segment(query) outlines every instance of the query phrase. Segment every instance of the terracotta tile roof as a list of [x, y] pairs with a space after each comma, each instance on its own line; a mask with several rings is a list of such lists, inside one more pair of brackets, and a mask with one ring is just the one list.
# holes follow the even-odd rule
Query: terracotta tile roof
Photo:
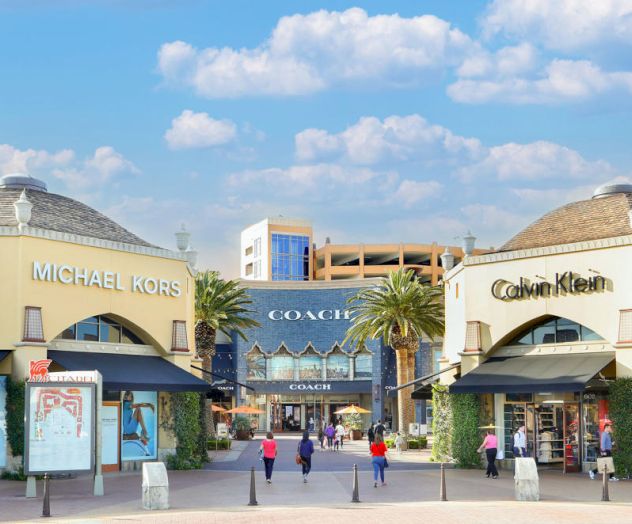
[[[33, 204], [32, 216], [28, 226], [72, 234], [147, 247], [156, 247], [128, 231], [101, 213], [75, 200], [59, 195], [47, 192], [26, 189], [27, 197]], [[13, 204], [19, 197], [22, 189], [6, 188], [0, 188], [0, 226], [17, 226]]]
[[501, 247], [498, 251], [511, 251], [572, 243], [628, 235], [632, 235], [632, 230], [629, 213], [632, 206], [632, 194], [619, 193], [610, 196], [581, 201], [568, 204], [546, 214], [516, 235]]

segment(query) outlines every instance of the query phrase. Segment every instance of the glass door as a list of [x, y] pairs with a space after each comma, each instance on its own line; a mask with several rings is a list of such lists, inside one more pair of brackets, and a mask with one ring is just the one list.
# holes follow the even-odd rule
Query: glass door
[[577, 403], [566, 403], [563, 405], [564, 443], [564, 472], [578, 472], [580, 468], [580, 438], [579, 409]]

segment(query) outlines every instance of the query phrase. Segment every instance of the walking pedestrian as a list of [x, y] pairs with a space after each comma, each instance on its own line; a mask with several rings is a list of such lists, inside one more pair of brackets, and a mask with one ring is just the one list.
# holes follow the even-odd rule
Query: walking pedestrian
[[384, 470], [388, 463], [386, 458], [387, 448], [380, 433], [376, 433], [374, 442], [371, 444], [370, 451], [372, 458], [372, 462], [374, 473], [374, 487], [377, 488], [378, 483], [378, 472], [380, 477], [382, 486], [386, 485], [384, 477]]
[[335, 434], [337, 442], [338, 441], [341, 448], [343, 447], [343, 443], [345, 432], [345, 430], [343, 426], [341, 421], [339, 421], [335, 429]]
[[320, 451], [323, 451], [324, 449], [324, 438], [325, 440], [324, 432], [322, 426], [320, 426], [319, 429], [318, 434], [318, 438], [320, 446]]
[[331, 424], [330, 422], [325, 430], [325, 434], [327, 438], [327, 446], [330, 451], [334, 450], [333, 449], [334, 438], [335, 434], [335, 430], [332, 423]]
[[[600, 440], [600, 453], [601, 457], [611, 457], [614, 443], [612, 439], [612, 427], [610, 423], [605, 423], [603, 432], [601, 433]], [[597, 469], [589, 470], [590, 479], [595, 479], [595, 475], [598, 471]], [[609, 473], [609, 481], [617, 481], [619, 480], [613, 473]]]
[[260, 448], [263, 453], [263, 459], [265, 470], [265, 475], [267, 483], [271, 485], [271, 478], [275, 459], [277, 455], [277, 444], [271, 431], [266, 434], [266, 439], [262, 441]]
[[378, 433], [382, 438], [383, 439], [384, 438], [385, 426], [383, 425], [381, 420], [378, 420], [377, 424], [375, 428], [375, 432], [376, 436]]
[[369, 445], [369, 448], [371, 448], [371, 446], [374, 441], [375, 437], [374, 425], [372, 422], [367, 432], [367, 436]]
[[498, 440], [492, 429], [487, 429], [487, 433], [481, 445], [478, 449], [479, 453], [485, 450], [487, 461], [486, 477], [489, 478], [491, 474], [493, 479], [498, 479], [498, 472], [495, 463], [497, 452]]
[[304, 431], [302, 439], [299, 443], [297, 451], [300, 457], [302, 468], [303, 478], [303, 482], [307, 483], [308, 475], [311, 469], [311, 461], [314, 450], [313, 442], [310, 440], [308, 431]]
[[398, 432], [396, 433], [395, 444], [398, 455], [401, 455], [401, 450], [402, 446], [404, 443], [404, 439], [401, 434]]
[[527, 448], [526, 439], [525, 426], [523, 425], [518, 427], [514, 435], [513, 442], [513, 450], [514, 458], [519, 457], [526, 457], [527, 455], [526, 446]]

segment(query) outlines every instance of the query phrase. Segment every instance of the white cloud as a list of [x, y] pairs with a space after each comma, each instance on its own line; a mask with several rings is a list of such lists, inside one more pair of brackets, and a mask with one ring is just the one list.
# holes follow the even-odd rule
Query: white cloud
[[577, 179], [608, 176], [613, 174], [615, 170], [610, 164], [602, 160], [588, 161], [578, 152], [570, 148], [555, 143], [543, 141], [526, 144], [509, 143], [489, 148], [487, 156], [481, 161], [461, 168], [457, 171], [457, 175], [468, 182], [481, 177], [493, 177], [503, 181], [529, 181], [554, 178], [563, 179]]
[[307, 129], [295, 135], [296, 156], [298, 160], [305, 161], [323, 160], [334, 157], [340, 157], [352, 163], [368, 165], [386, 161], [406, 161], [410, 160], [441, 161], [463, 158], [470, 159], [478, 157], [482, 149], [480, 141], [474, 138], [466, 138], [453, 134], [450, 130], [438, 125], [432, 125], [419, 115], [415, 114], [407, 116], [389, 116], [382, 121], [375, 117], [363, 117], [356, 123], [339, 133], [331, 134], [324, 130], [316, 129]]
[[630, 44], [632, 40], [632, 2], [628, 0], [493, 0], [482, 20], [484, 34], [489, 37], [500, 33], [511, 38], [528, 39], [542, 44], [550, 49], [565, 51], [586, 49], [603, 44], [616, 43]]
[[[448, 87], [448, 95], [455, 101], [465, 103], [505, 102], [519, 104], [549, 104], [584, 101], [598, 95], [620, 91], [632, 95], [632, 72], [606, 72], [588, 60], [563, 60], [557, 59], [550, 62], [543, 72], [533, 76], [502, 76], [494, 73], [489, 77], [478, 80], [460, 79]], [[467, 67], [463, 66], [463, 72], [472, 76], [473, 66]], [[482, 65], [477, 72], [485, 73]], [[493, 67], [488, 68], [493, 71]]]
[[206, 112], [196, 113], [190, 110], [184, 110], [180, 115], [172, 120], [171, 128], [166, 131], [164, 137], [170, 149], [175, 149], [208, 148], [228, 143], [235, 139], [237, 132], [236, 126], [231, 120], [218, 120], [211, 118]]
[[43, 170], [68, 165], [74, 160], [74, 153], [71, 149], [66, 149], [53, 153], [43, 150], [37, 150], [31, 149], [21, 150], [8, 144], [0, 144], [0, 174], [18, 173], [31, 174], [39, 170]]
[[494, 231], [515, 231], [521, 229], [529, 222], [529, 218], [523, 213], [517, 213], [503, 209], [495, 205], [479, 204], [465, 205], [461, 210], [465, 221], [470, 229], [481, 232]]
[[396, 191], [391, 195], [390, 200], [393, 204], [403, 205], [404, 207], [409, 208], [422, 201], [437, 197], [440, 193], [443, 186], [436, 181], [420, 181], [405, 179], [399, 185]]
[[430, 15], [407, 18], [396, 15], [369, 16], [363, 9], [354, 8], [341, 12], [321, 11], [284, 17], [279, 20], [269, 39], [253, 49], [212, 48], [198, 49], [183, 41], [164, 43], [158, 53], [158, 69], [167, 85], [190, 87], [199, 95], [210, 98], [230, 98], [252, 95], [297, 95], [317, 92], [334, 85], [368, 85], [382, 84], [393, 86], [414, 86], [434, 72], [459, 63], [471, 50], [473, 43], [469, 37], [443, 20]]
[[492, 76], [502, 78], [511, 77], [533, 71], [537, 63], [538, 58], [536, 49], [529, 43], [525, 43], [515, 46], [504, 47], [493, 53], [481, 48], [463, 61], [456, 71], [459, 77], [465, 78], [488, 76]]
[[70, 188], [74, 190], [85, 190], [91, 188], [97, 188], [113, 182], [119, 178], [126, 175], [136, 175], [141, 172], [132, 162], [128, 160], [111, 146], [102, 146], [97, 148], [92, 156], [87, 158], [81, 162], [76, 162], [66, 167], [52, 170], [53, 176], [61, 180]]

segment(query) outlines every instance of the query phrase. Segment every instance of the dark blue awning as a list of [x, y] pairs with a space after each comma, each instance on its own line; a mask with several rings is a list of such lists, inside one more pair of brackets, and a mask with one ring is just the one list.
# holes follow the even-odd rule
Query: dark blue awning
[[159, 391], [172, 392], [191, 391], [206, 392], [211, 389], [209, 384], [162, 358], [157, 356], [138, 356], [91, 352], [77, 352], [49, 350], [48, 357], [69, 371], [92, 370], [98, 370], [103, 378], [103, 386], [104, 390], [121, 391], [125, 390], [146, 391]]
[[10, 350], [0, 350], [0, 362], [6, 358], [11, 352]]

